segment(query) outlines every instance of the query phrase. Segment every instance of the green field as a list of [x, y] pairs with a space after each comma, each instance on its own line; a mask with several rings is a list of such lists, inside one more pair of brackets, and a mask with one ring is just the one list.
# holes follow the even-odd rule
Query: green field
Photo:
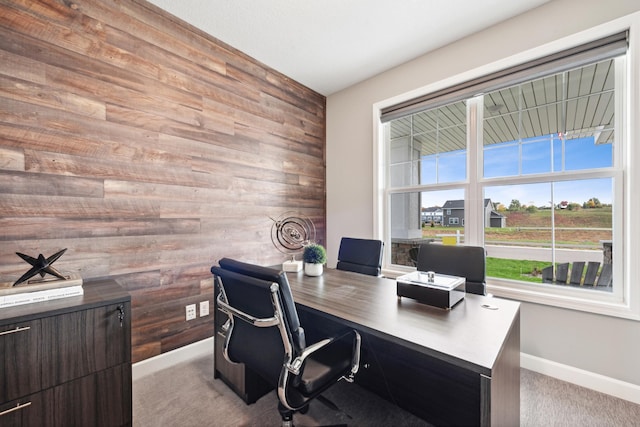
[[[555, 227], [582, 228], [612, 228], [612, 207], [603, 207], [601, 208], [570, 210], [555, 209]], [[507, 217], [507, 227], [551, 227], [551, 209], [542, 209], [534, 212], [520, 211], [511, 212], [509, 211], [499, 212]]]
[[[571, 210], [555, 210], [555, 225], [556, 230], [555, 239], [556, 245], [586, 249], [595, 249], [600, 247], [600, 240], [612, 240], [612, 212], [611, 207], [602, 207], [602, 208]], [[492, 244], [524, 244], [549, 248], [552, 240], [551, 227], [551, 209], [546, 209], [533, 212], [519, 211], [512, 212], [506, 211], [501, 213], [506, 216], [506, 228], [485, 228], [485, 243]], [[461, 227], [448, 227], [436, 225], [425, 225], [422, 230], [424, 238], [440, 239], [442, 234], [455, 234], [458, 229], [462, 235], [465, 230]]]

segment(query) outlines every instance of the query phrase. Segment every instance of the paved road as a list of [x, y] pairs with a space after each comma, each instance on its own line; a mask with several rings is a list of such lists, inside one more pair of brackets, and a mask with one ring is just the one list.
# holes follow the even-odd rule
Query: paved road
[[[551, 249], [519, 246], [508, 246], [486, 245], [487, 256], [492, 257], [508, 259], [524, 259], [551, 262]], [[556, 262], [591, 261], [603, 262], [603, 250], [586, 250], [564, 249], [556, 249], [555, 254]]]

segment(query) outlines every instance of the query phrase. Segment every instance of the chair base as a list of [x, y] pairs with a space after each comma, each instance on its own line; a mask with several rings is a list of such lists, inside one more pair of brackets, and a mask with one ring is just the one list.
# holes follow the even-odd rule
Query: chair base
[[295, 412], [285, 407], [279, 401], [278, 406], [278, 410], [281, 416], [282, 422], [281, 426], [284, 427], [294, 427], [293, 422], [293, 413]]
[[[279, 401], [278, 406], [278, 410], [281, 416], [282, 421], [281, 426], [284, 427], [295, 427], [293, 421], [293, 417], [294, 411], [286, 408]], [[328, 407], [338, 412], [342, 412], [335, 404], [328, 399], [321, 395], [316, 398], [319, 402], [321, 402]], [[298, 412], [302, 414], [306, 414], [310, 408], [308, 404], [296, 412]], [[348, 424], [334, 424], [332, 425], [324, 425], [319, 427], [348, 427]]]

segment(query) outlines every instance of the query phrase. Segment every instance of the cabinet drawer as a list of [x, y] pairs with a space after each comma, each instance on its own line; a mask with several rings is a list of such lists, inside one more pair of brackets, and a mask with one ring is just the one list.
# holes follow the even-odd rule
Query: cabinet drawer
[[54, 387], [55, 415], [54, 425], [62, 427], [67, 426], [125, 426], [131, 424], [131, 380], [130, 365], [119, 365], [109, 369]]
[[54, 407], [53, 390], [49, 389], [42, 392], [34, 394], [6, 403], [0, 405], [0, 425], [4, 427], [9, 427], [54, 426]]
[[43, 354], [41, 322], [39, 319], [26, 322], [4, 325], [0, 329], [0, 379], [0, 403], [16, 399], [36, 392], [42, 389], [42, 379], [43, 359], [46, 358]]
[[[47, 387], [62, 383], [101, 370], [126, 362], [130, 361], [129, 341], [130, 341], [128, 322], [130, 322], [129, 303], [97, 307], [93, 309], [74, 312], [42, 320], [43, 334], [47, 337], [48, 345], [47, 351], [51, 353], [51, 369], [43, 372], [43, 387]], [[124, 312], [123, 325], [120, 324], [120, 311]]]
[[57, 427], [80, 426], [126, 426], [131, 425], [131, 380], [130, 365], [123, 364], [25, 397], [0, 405], [0, 427], [25, 427], [46, 426]]
[[130, 362], [130, 303], [121, 303], [32, 320], [27, 322], [4, 325], [0, 330], [0, 403], [6, 402], [116, 365]]

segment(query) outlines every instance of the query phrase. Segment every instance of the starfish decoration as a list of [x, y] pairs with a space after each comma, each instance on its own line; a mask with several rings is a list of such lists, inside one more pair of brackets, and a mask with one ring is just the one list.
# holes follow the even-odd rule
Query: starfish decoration
[[66, 280], [67, 278], [63, 276], [60, 272], [51, 265], [64, 254], [67, 249], [66, 248], [46, 258], [41, 254], [36, 258], [17, 252], [15, 253], [27, 262], [33, 267], [17, 280], [12, 286], [15, 286], [25, 281], [38, 274], [40, 274], [42, 278], [48, 273], [61, 279]]

